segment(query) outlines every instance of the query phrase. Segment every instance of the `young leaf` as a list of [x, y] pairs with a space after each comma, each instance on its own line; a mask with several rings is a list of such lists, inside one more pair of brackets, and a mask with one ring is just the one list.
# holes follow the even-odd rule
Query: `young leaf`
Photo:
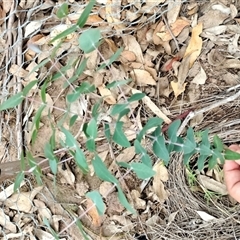
[[101, 110], [99, 110], [102, 103], [102, 100], [98, 101], [98, 102], [94, 104], [92, 111], [92, 117], [96, 119], [97, 119], [99, 115], [99, 111]]
[[90, 191], [92, 192], [88, 192], [86, 195], [86, 197], [90, 198], [92, 200], [96, 207], [99, 214], [99, 215], [103, 215], [105, 211], [105, 205], [103, 201], [101, 196], [98, 191]]
[[75, 89], [75, 92], [68, 94], [67, 94], [66, 98], [68, 103], [73, 103], [74, 102], [80, 97], [81, 93], [79, 89], [77, 89], [79, 88]]
[[209, 130], [203, 130], [205, 131], [201, 132], [202, 144], [204, 144], [206, 146], [210, 148], [209, 134]]
[[130, 212], [134, 214], [136, 213], [135, 209], [132, 208], [132, 207], [127, 200], [122, 190], [119, 185], [117, 185], [118, 193], [118, 198], [121, 204]]
[[91, 0], [86, 7], [82, 13], [80, 17], [77, 22], [77, 24], [81, 29], [84, 26], [90, 14], [93, 7], [96, 2], [96, 0]]
[[42, 112], [46, 106], [45, 104], [43, 105], [41, 105], [41, 106], [37, 111], [33, 119], [33, 122], [32, 129], [35, 123], [36, 129], [37, 131], [40, 127], [40, 123], [41, 117]]
[[226, 149], [224, 152], [224, 156], [225, 160], [240, 160], [240, 153], [235, 152], [229, 149]]
[[184, 154], [187, 154], [192, 152], [196, 147], [196, 142], [194, 136], [194, 132], [192, 128], [190, 128], [187, 130], [187, 134], [186, 139], [184, 143], [183, 150]]
[[119, 115], [117, 121], [120, 121], [121, 118], [126, 115], [131, 111], [129, 110], [131, 109], [127, 108], [125, 109], [119, 113]]
[[142, 93], [137, 93], [133, 94], [129, 99], [128, 97], [128, 101], [129, 103], [132, 102], [140, 100], [146, 96], [146, 94]]
[[157, 117], [152, 117], [154, 118], [150, 118], [149, 120], [139, 133], [137, 136], [138, 141], [141, 142], [142, 139], [144, 134], [150, 129], [154, 127], [161, 126], [161, 125], [163, 122], [163, 120]]
[[123, 50], [122, 46], [121, 48], [120, 48], [112, 55], [107, 63], [103, 63], [100, 67], [97, 68], [97, 72], [98, 71], [106, 67], [106, 66], [110, 66], [113, 62], [117, 60], [121, 54], [121, 53]]
[[116, 125], [115, 130], [113, 136], [113, 141], [123, 147], [130, 147], [131, 145], [124, 133], [122, 129], [123, 123], [124, 122], [117, 122]]
[[152, 168], [152, 163], [150, 158], [145, 149], [141, 146], [140, 142], [136, 139], [134, 142], [135, 151], [137, 154], [141, 154], [141, 159], [144, 164], [151, 168]]
[[224, 147], [224, 146], [220, 138], [216, 135], [214, 135], [213, 142], [215, 148], [220, 152], [222, 152]]
[[90, 93], [95, 91], [96, 87], [88, 82], [84, 81], [86, 82], [82, 82], [82, 84], [76, 89], [79, 89], [80, 93], [85, 94]]
[[108, 123], [104, 123], [104, 132], [106, 137], [109, 143], [111, 140], [111, 135], [110, 128]]
[[69, 28], [65, 30], [59, 34], [55, 37], [49, 42], [50, 44], [59, 39], [67, 37], [68, 35], [74, 32], [78, 29], [78, 26], [76, 25], [74, 25]]
[[93, 29], [89, 29], [83, 32], [80, 36], [78, 42], [79, 40], [79, 46], [82, 51], [84, 51], [84, 53], [89, 53], [95, 50], [100, 45], [101, 33], [99, 29], [97, 28]]
[[24, 172], [22, 171], [18, 173], [14, 182], [14, 192], [19, 189], [22, 182], [24, 178]]
[[89, 59], [84, 58], [83, 60], [76, 70], [74, 74], [74, 76], [73, 76], [64, 83], [63, 87], [64, 89], [66, 88], [76, 80], [79, 78], [79, 77], [83, 72], [86, 68], [87, 64], [87, 60]]
[[127, 103], [123, 103], [125, 104], [116, 104], [112, 107], [110, 115], [111, 114], [113, 116], [120, 113], [124, 110], [126, 109], [129, 104]]
[[157, 156], [164, 161], [165, 165], [168, 165], [170, 158], [169, 153], [167, 149], [165, 144], [165, 140], [163, 136], [159, 135], [161, 136], [158, 136], [156, 140], [154, 141], [153, 146], [153, 151], [156, 155]]
[[118, 181], [110, 172], [106, 167], [104, 163], [102, 162], [101, 158], [97, 155], [95, 155], [95, 157], [92, 162], [94, 169], [96, 174], [101, 180], [113, 183], [117, 185], [118, 185]]
[[9, 109], [15, 107], [21, 103], [23, 101], [24, 97], [22, 92], [20, 92], [12, 96], [5, 101], [0, 105], [0, 111]]
[[138, 177], [138, 178], [143, 179], [143, 180], [151, 177], [155, 175], [155, 171], [150, 167], [142, 163], [131, 163], [130, 165]]
[[78, 117], [78, 115], [77, 114], [73, 115], [70, 119], [69, 124], [70, 127], [73, 126], [76, 121]]
[[215, 149], [212, 150], [214, 155], [216, 156], [216, 158], [220, 159], [221, 164], [224, 164], [225, 160], [223, 154], [222, 156], [222, 151], [220, 152], [219, 150]]
[[57, 173], [57, 169], [58, 161], [56, 157], [53, 152], [52, 145], [51, 147], [50, 143], [46, 143], [44, 147], [44, 154], [47, 159], [48, 157], [50, 167], [52, 172], [56, 175]]
[[62, 18], [66, 17], [68, 14], [68, 7], [67, 3], [63, 3], [56, 13], [56, 16], [61, 19]]

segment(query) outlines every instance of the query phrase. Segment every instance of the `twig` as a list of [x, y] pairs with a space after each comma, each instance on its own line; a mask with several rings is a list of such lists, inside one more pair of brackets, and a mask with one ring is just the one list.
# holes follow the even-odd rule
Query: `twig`
[[177, 133], [177, 137], [178, 136], [182, 133], [183, 130], [187, 125], [190, 120], [197, 115], [208, 111], [218, 107], [227, 103], [233, 101], [239, 97], [240, 97], [240, 89], [237, 93], [222, 100], [218, 101], [213, 104], [203, 108], [199, 110], [191, 111], [185, 119], [181, 125]]
[[162, 17], [166, 27], [175, 43], [176, 47], [179, 53], [180, 49], [178, 43], [173, 33], [172, 32], [172, 31], [169, 25], [167, 20], [164, 15], [164, 14], [163, 12]]

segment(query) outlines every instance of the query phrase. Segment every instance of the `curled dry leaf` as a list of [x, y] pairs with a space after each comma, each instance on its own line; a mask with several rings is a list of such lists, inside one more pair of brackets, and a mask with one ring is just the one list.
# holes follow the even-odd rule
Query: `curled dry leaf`
[[202, 32], [203, 27], [201, 21], [199, 24], [195, 26], [192, 30], [192, 35], [188, 46], [185, 53], [184, 58], [188, 56], [190, 53], [191, 57], [190, 62], [189, 61], [190, 67], [191, 67], [200, 54], [201, 53], [202, 45], [202, 38], [199, 36]]
[[[172, 33], [175, 37], [179, 35], [184, 28], [190, 24], [188, 20], [178, 18], [174, 23], [170, 25], [170, 30], [171, 28]], [[168, 41], [172, 40], [172, 36], [170, 32], [168, 30], [166, 26], [164, 25], [156, 35], [163, 41]]]
[[228, 59], [223, 63], [224, 64], [218, 67], [219, 69], [226, 68], [240, 69], [240, 60], [236, 59]]
[[112, 92], [103, 85], [101, 86], [99, 86], [98, 89], [100, 94], [107, 103], [111, 105], [116, 104], [116, 100], [114, 96], [113, 97]]
[[170, 25], [174, 23], [177, 19], [178, 18], [182, 3], [181, 1], [169, 1], [168, 4], [168, 9], [167, 14], [168, 24], [170, 24]]
[[148, 71], [141, 69], [135, 69], [130, 72], [130, 76], [134, 79], [135, 79], [139, 86], [140, 85], [156, 85], [156, 81], [154, 79], [150, 74]]
[[208, 61], [210, 65], [215, 66], [219, 66], [224, 63], [225, 59], [225, 58], [220, 52], [215, 49], [212, 49], [210, 53], [209, 53], [207, 57], [208, 57]]
[[209, 177], [202, 175], [198, 175], [197, 178], [202, 187], [207, 189], [213, 191], [222, 195], [227, 195], [228, 193], [225, 185]]
[[3, 209], [1, 209], [0, 214], [0, 222], [1, 226], [4, 226], [4, 229], [8, 230], [12, 233], [16, 233], [17, 232], [17, 228], [15, 224], [11, 222], [10, 218], [9, 217], [9, 216], [4, 213]]
[[[158, 117], [163, 119], [165, 123], [169, 124], [171, 123], [171, 119], [168, 118], [155, 104], [148, 96], [144, 96], [143, 100], [142, 98], [143, 103], [147, 105], [152, 111], [152, 112], [158, 116]], [[136, 89], [132, 89], [132, 92], [133, 94], [138, 93], [142, 93], [142, 92]]]

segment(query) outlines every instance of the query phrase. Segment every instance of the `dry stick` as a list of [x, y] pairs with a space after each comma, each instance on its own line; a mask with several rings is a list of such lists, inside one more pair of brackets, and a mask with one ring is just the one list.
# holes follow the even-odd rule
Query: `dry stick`
[[[18, 105], [17, 110], [16, 122], [17, 138], [18, 154], [18, 158], [19, 160], [22, 152], [23, 154], [23, 139], [22, 132], [23, 134], [22, 123], [22, 113], [23, 107], [22, 102]], [[18, 66], [22, 66], [22, 41], [23, 37], [22, 34], [21, 23], [19, 19], [18, 22], [18, 26], [17, 51], [17, 62]], [[20, 77], [18, 75], [17, 80], [17, 93], [22, 92], [22, 86]]]
[[209, 106], [202, 108], [202, 109], [190, 112], [181, 125], [177, 133], [177, 137], [178, 136], [182, 133], [183, 129], [187, 126], [188, 122], [194, 117], [199, 114], [202, 113], [206, 112], [220, 106], [232, 101], [233, 101], [239, 97], [240, 97], [240, 89], [237, 93], [222, 100], [218, 101], [215, 103]]

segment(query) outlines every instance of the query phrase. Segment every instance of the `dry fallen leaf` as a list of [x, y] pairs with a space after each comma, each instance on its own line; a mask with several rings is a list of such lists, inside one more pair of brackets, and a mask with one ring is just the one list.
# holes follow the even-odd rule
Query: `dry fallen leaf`
[[[177, 19], [174, 23], [170, 25], [170, 30], [171, 28], [172, 33], [175, 37], [179, 35], [184, 28], [190, 24], [188, 20], [181, 19]], [[168, 41], [172, 40], [172, 36], [170, 32], [167, 29], [165, 25], [159, 30], [161, 31], [155, 34], [161, 39], [161, 40], [165, 42]]]
[[202, 187], [207, 189], [213, 191], [222, 195], [226, 195], [228, 194], [225, 184], [223, 184], [209, 177], [202, 175], [198, 175], [197, 178], [201, 186]]
[[153, 178], [153, 191], [158, 197], [160, 202], [164, 202], [168, 197], [169, 195], [167, 191], [165, 190], [163, 182], [166, 182], [168, 179], [168, 172], [166, 168], [163, 164], [162, 162], [158, 162], [153, 168], [153, 169], [156, 173]]
[[202, 23], [200, 22], [199, 24], [195, 26], [192, 30], [192, 35], [188, 46], [185, 53], [184, 58], [188, 56], [190, 53], [191, 57], [190, 62], [189, 61], [190, 67], [191, 67], [200, 54], [201, 53], [202, 45], [202, 38], [199, 36], [202, 32]]
[[116, 100], [114, 96], [113, 96], [111, 91], [103, 85], [101, 86], [99, 86], [98, 89], [100, 94], [107, 103], [111, 105], [116, 104]]
[[145, 70], [141, 69], [135, 69], [131, 71], [130, 74], [131, 77], [136, 80], [137, 84], [142, 86], [143, 85], [156, 85], [156, 82], [149, 72]]
[[202, 220], [207, 221], [211, 221], [217, 219], [211, 215], [210, 215], [207, 213], [203, 211], [195, 211], [198, 213]]
[[193, 83], [198, 84], [205, 84], [207, 77], [207, 76], [203, 68], [201, 66], [200, 72], [196, 75], [192, 81]]
[[101, 219], [100, 215], [99, 215], [96, 207], [94, 206], [93, 208], [93, 203], [91, 199], [88, 198], [87, 201], [87, 209], [91, 209], [88, 212], [88, 216], [89, 214], [92, 219], [92, 224], [97, 227], [99, 227], [101, 224]]
[[3, 11], [4, 9], [5, 13], [8, 13], [10, 11], [12, 4], [13, 6], [14, 0], [4, 0], [3, 2], [2, 0], [3, 7]]

